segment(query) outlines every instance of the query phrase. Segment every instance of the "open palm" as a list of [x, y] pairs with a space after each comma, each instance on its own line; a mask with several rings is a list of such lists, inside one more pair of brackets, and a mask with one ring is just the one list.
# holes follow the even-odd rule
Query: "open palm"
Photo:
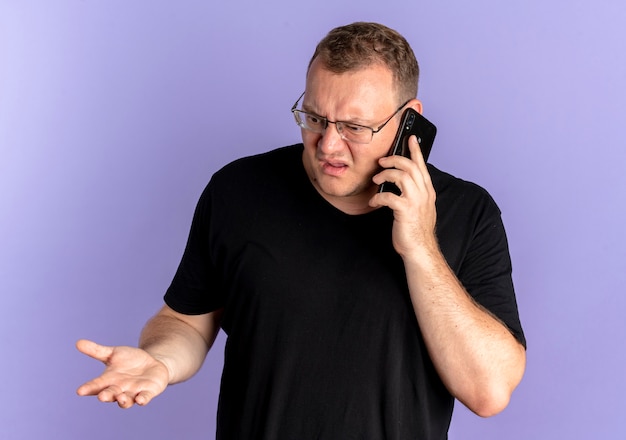
[[97, 395], [99, 400], [105, 402], [117, 402], [121, 408], [130, 408], [133, 404], [144, 405], [148, 403], [168, 386], [169, 373], [165, 364], [158, 360], [142, 349], [125, 346], [112, 347], [100, 345], [94, 342], [86, 340], [79, 340], [76, 345], [79, 351], [91, 357], [104, 363], [106, 367], [104, 371], [100, 376], [89, 381], [79, 387], [77, 393], [82, 396]]

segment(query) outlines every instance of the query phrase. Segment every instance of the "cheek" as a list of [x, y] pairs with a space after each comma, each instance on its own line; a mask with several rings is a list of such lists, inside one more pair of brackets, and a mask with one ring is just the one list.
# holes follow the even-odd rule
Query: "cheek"
[[315, 150], [319, 141], [320, 137], [321, 139], [321, 134], [310, 132], [312, 131], [305, 130], [301, 130], [301, 135], [303, 143], [306, 149], [310, 149]]
[[357, 149], [353, 149], [353, 153], [356, 161], [366, 166], [371, 167], [378, 167], [378, 160], [382, 157], [387, 155], [389, 151], [389, 147], [383, 143], [379, 144], [373, 144], [373, 143], [365, 146], [361, 146]]
[[355, 149], [352, 150], [352, 172], [357, 175], [361, 179], [369, 179], [379, 171], [380, 167], [378, 163], [379, 156], [366, 149]]
[[304, 146], [302, 160], [303, 158], [303, 163], [306, 169], [310, 172], [313, 170], [316, 161], [317, 149], [317, 143], [320, 135], [303, 130], [302, 135], [302, 142]]
[[370, 144], [371, 146], [370, 152], [372, 156], [376, 158], [376, 160], [389, 154], [391, 146], [393, 142], [394, 136], [390, 137], [382, 137], [375, 143]]
[[383, 144], [377, 145], [370, 144], [367, 148], [362, 148], [357, 151], [353, 151], [354, 164], [359, 174], [370, 177], [377, 173], [382, 169], [379, 163], [379, 159], [387, 154], [390, 148]]

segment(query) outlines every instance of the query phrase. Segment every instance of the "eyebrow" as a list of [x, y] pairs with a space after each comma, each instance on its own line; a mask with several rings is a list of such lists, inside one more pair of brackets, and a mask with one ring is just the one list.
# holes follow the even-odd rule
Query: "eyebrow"
[[314, 114], [317, 116], [323, 117], [316, 112], [310, 107], [302, 103], [302, 110], [306, 111], [305, 112]]
[[[356, 119], [342, 119], [332, 122], [339, 122], [348, 123], [348, 124], [361, 126], [367, 128], [372, 128], [373, 122], [364, 121], [358, 118]], [[327, 116], [323, 116], [316, 112], [310, 107], [304, 104], [304, 101], [302, 104], [302, 110], [308, 113], [315, 115], [328, 120]]]

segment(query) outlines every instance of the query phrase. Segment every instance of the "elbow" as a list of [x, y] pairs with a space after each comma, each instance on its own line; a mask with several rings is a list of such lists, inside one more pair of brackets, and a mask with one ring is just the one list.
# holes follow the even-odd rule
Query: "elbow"
[[473, 389], [472, 393], [466, 394], [465, 399], [459, 399], [465, 406], [480, 417], [488, 418], [498, 414], [504, 410], [508, 405], [511, 399], [513, 392], [521, 380], [523, 373], [523, 368], [518, 374], [497, 380], [488, 381]]
[[488, 378], [479, 385], [475, 384], [471, 393], [467, 395], [465, 401], [460, 399], [465, 406], [480, 417], [488, 418], [498, 414], [504, 410], [508, 405], [511, 399], [513, 392], [520, 383], [524, 374], [526, 362], [525, 350], [520, 345], [519, 355], [514, 362], [510, 362], [507, 367], [503, 368], [499, 374], [492, 371]]
[[506, 390], [502, 389], [500, 390], [487, 390], [477, 394], [473, 399], [469, 399], [467, 402], [463, 402], [465, 406], [478, 416], [485, 418], [491, 417], [496, 415], [503, 411], [508, 405], [510, 401], [511, 393]]

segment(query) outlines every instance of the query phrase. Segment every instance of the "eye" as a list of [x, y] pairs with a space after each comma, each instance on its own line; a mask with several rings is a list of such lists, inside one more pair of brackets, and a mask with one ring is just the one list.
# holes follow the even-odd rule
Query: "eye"
[[369, 129], [368, 128], [363, 126], [353, 124], [345, 123], [344, 124], [344, 129], [349, 131], [355, 134], [359, 134]]
[[312, 126], [319, 126], [323, 125], [323, 118], [317, 116], [312, 114], [306, 113], [305, 114], [305, 121], [307, 125]]

